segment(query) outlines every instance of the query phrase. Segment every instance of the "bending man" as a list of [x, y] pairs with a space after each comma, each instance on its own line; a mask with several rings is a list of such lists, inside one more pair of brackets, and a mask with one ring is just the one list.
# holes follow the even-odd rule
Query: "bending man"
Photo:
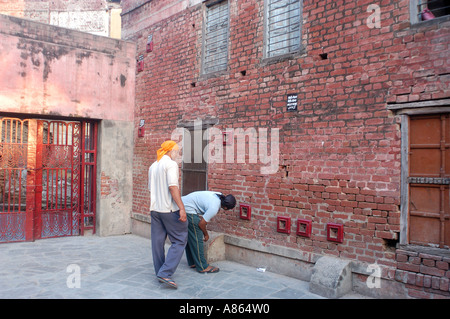
[[204, 248], [203, 241], [207, 241], [209, 237], [206, 227], [207, 223], [216, 215], [221, 207], [225, 210], [233, 209], [236, 205], [236, 201], [233, 195], [224, 196], [223, 194], [210, 191], [197, 191], [182, 197], [182, 200], [186, 209], [188, 224], [188, 242], [186, 248], [186, 255], [188, 263], [191, 268], [196, 268], [197, 272], [207, 273], [214, 273], [219, 271], [219, 268], [208, 265], [208, 264], [204, 255]]

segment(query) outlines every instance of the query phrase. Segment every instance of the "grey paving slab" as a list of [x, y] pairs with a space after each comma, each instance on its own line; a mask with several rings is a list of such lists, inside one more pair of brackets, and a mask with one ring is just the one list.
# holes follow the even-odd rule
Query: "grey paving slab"
[[[189, 268], [185, 258], [183, 258], [173, 278], [178, 284], [179, 289], [173, 289], [157, 281], [152, 264], [150, 240], [133, 235], [105, 237], [94, 236], [57, 238], [41, 240], [34, 242], [0, 244], [0, 299], [7, 299], [107, 299], [270, 299], [313, 299], [322, 297], [309, 292], [307, 282], [283, 276], [266, 271], [262, 273], [251, 267], [229, 261], [221, 261], [214, 264], [220, 268], [220, 272], [213, 274], [201, 274]], [[79, 288], [75, 279], [77, 273], [74, 269], [79, 269]]]

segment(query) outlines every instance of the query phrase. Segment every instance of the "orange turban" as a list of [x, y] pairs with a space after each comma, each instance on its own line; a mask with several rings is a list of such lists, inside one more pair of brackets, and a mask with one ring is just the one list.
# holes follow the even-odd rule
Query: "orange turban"
[[157, 151], [157, 161], [158, 161], [168, 152], [174, 149], [178, 151], [178, 147], [177, 143], [171, 140], [168, 140], [161, 144], [161, 148]]

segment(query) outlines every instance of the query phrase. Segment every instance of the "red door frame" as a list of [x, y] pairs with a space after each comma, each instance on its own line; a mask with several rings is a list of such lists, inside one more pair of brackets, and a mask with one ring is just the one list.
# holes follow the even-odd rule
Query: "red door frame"
[[82, 145], [81, 164], [80, 187], [80, 211], [81, 219], [80, 226], [81, 235], [84, 235], [85, 230], [92, 230], [94, 235], [96, 231], [96, 196], [97, 152], [98, 124], [97, 122], [82, 122]]

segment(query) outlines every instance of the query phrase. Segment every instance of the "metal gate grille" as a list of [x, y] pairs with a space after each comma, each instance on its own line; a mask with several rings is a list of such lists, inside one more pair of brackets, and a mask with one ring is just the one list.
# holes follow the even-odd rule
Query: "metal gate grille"
[[83, 234], [84, 229], [92, 229], [95, 233], [96, 154], [97, 122], [54, 121], [33, 119], [0, 118], [0, 242], [30, 241], [35, 239], [78, 235]]
[[27, 216], [26, 212], [27, 178], [28, 131], [28, 120], [23, 120], [5, 118], [0, 121], [0, 198], [1, 202], [0, 211], [0, 241], [22, 241], [26, 239], [26, 228]]
[[36, 208], [38, 220], [36, 238], [44, 238], [66, 236], [79, 234], [79, 194], [80, 172], [80, 156], [81, 124], [77, 122], [38, 121], [37, 166], [38, 168], [42, 167], [42, 170], [37, 169], [36, 178], [36, 185], [43, 185], [36, 189]]

